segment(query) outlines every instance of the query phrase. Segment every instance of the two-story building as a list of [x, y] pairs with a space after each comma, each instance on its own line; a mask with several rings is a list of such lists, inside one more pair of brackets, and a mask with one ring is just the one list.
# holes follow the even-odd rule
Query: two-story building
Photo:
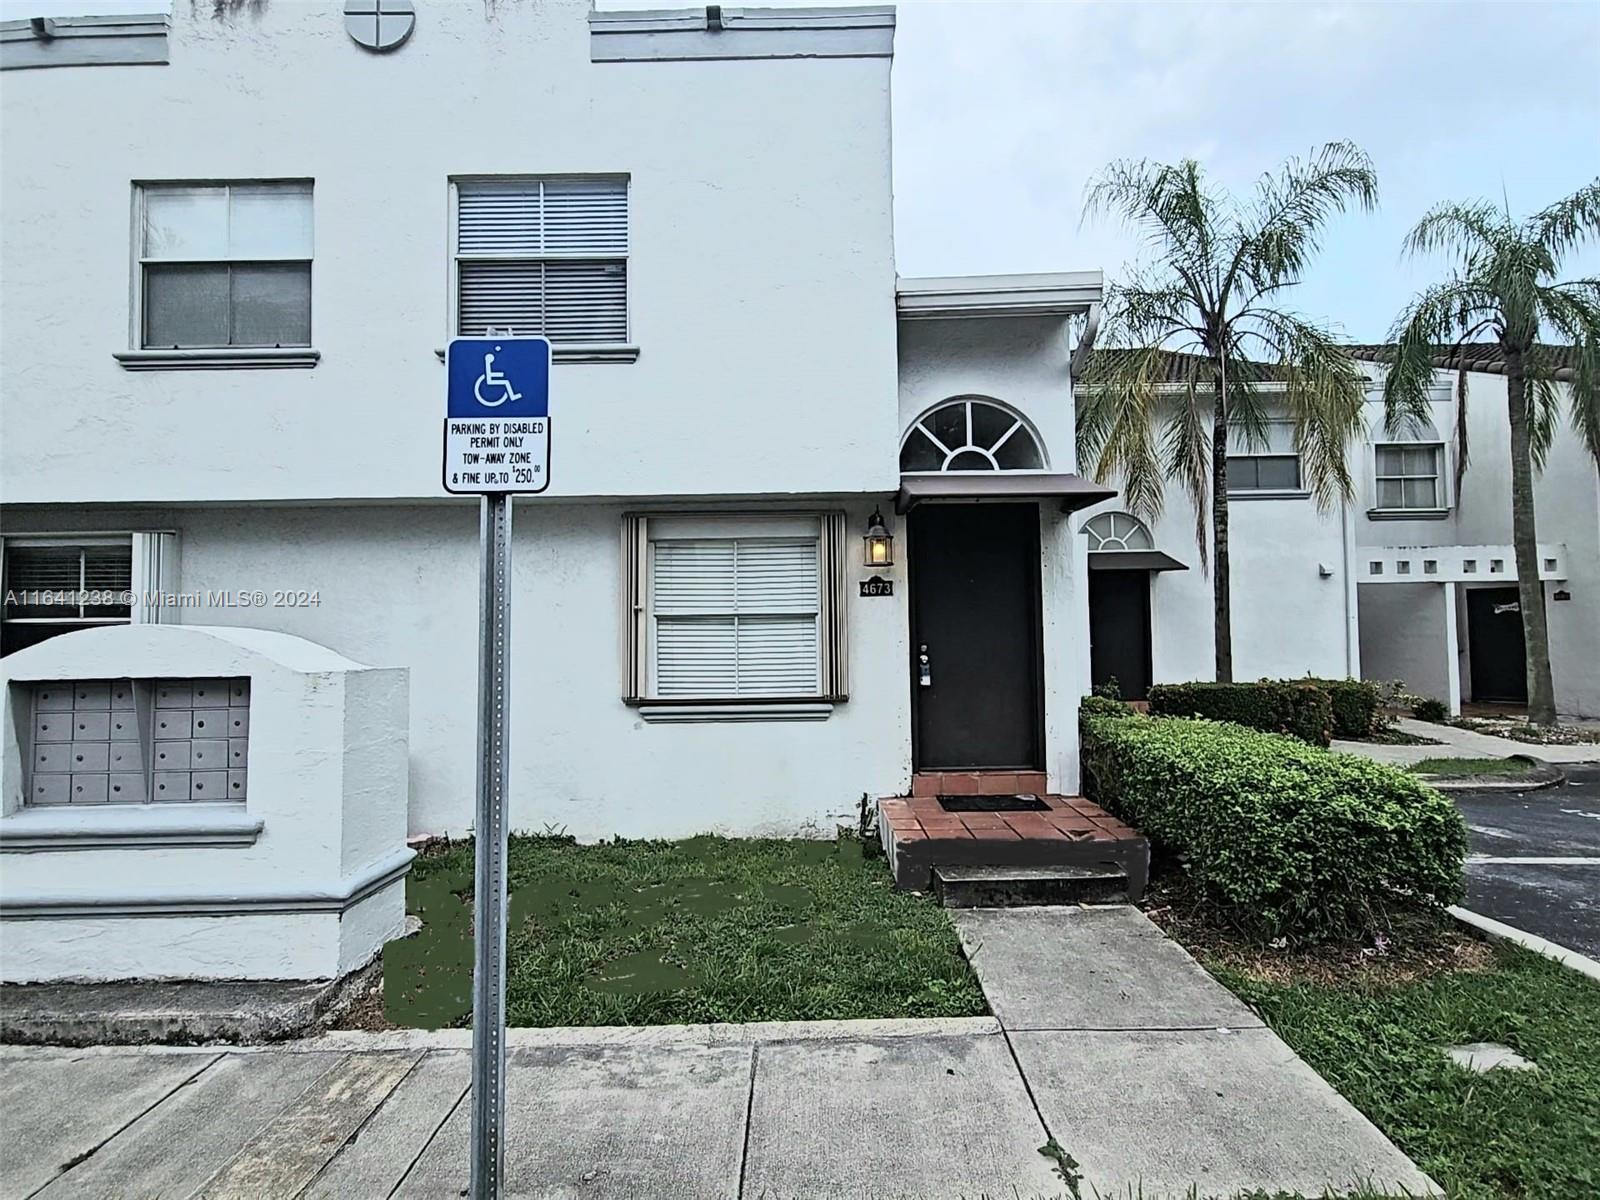
[[[1290, 422], [1271, 422], [1264, 444], [1235, 439], [1229, 457], [1231, 585], [1235, 678], [1356, 677], [1405, 683], [1410, 691], [1439, 699], [1457, 714], [1463, 702], [1525, 704], [1525, 656], [1511, 528], [1509, 436], [1505, 381], [1495, 346], [1469, 347], [1467, 390], [1468, 463], [1456, 483], [1457, 372], [1441, 367], [1435, 379], [1429, 423], [1387, 431], [1381, 395], [1383, 345], [1351, 347], [1370, 383], [1363, 436], [1346, 449], [1355, 492], [1349, 502], [1320, 507], [1307, 487]], [[1172, 487], [1160, 518], [1148, 524], [1108, 503], [1088, 518], [1093, 679], [1116, 679], [1123, 695], [1139, 699], [1150, 683], [1211, 678], [1214, 669], [1212, 585], [1195, 546], [1195, 510], [1180, 489]], [[1585, 446], [1563, 417], [1547, 460], [1535, 479], [1536, 511], [1558, 709], [1573, 716], [1600, 716], [1600, 478]], [[1269, 405], [1274, 383], [1258, 385]]]
[[[1077, 791], [1077, 699], [1089, 688], [1087, 544], [1074, 513], [1110, 494], [1076, 476], [1071, 378], [1074, 320], [1100, 303], [1098, 271], [918, 281], [896, 277], [891, 210], [890, 84], [895, 16], [890, 8], [593, 12], [586, 0], [493, 5], [266, 3], [176, 6], [170, 14], [8, 22], [0, 31], [4, 161], [0, 242], [0, 525], [5, 575], [4, 652], [99, 623], [154, 622], [262, 628], [300, 636], [362, 663], [410, 668], [410, 829], [460, 833], [472, 823], [477, 661], [479, 506], [441, 487], [442, 349], [453, 335], [546, 334], [554, 344], [550, 488], [515, 505], [511, 825], [587, 836], [828, 831], [866, 796], [907, 793], [915, 770], [1030, 772], [1033, 790]], [[5, 779], [5, 809], [37, 801], [22, 765]]]

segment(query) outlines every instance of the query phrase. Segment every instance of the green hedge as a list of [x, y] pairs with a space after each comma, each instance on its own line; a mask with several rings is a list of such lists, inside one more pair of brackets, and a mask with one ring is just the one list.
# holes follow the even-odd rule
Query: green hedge
[[1201, 717], [1217, 721], [1227, 721], [1262, 731], [1289, 735], [1315, 745], [1328, 746], [1333, 731], [1332, 700], [1326, 690], [1308, 682], [1263, 680], [1249, 683], [1199, 682], [1155, 685], [1148, 690], [1149, 709], [1153, 715]]
[[1327, 692], [1331, 701], [1332, 731], [1334, 738], [1351, 739], [1366, 738], [1379, 726], [1382, 698], [1378, 686], [1372, 682], [1355, 679], [1318, 679], [1306, 681]]
[[1239, 922], [1264, 934], [1309, 941], [1353, 935], [1368, 927], [1376, 910], [1397, 900], [1449, 903], [1459, 900], [1466, 843], [1463, 821], [1450, 801], [1406, 773], [1355, 755], [1339, 754], [1232, 725], [1203, 720], [1090, 715], [1083, 717], [1085, 789], [1092, 798], [1145, 833], [1159, 847], [1182, 856], [1186, 869], [1214, 902], [1226, 906]]

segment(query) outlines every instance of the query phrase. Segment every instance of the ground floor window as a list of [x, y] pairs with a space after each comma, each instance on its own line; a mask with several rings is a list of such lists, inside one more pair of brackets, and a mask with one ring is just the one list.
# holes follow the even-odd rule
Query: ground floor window
[[52, 538], [7, 538], [2, 548], [3, 580], [0, 584], [0, 654], [8, 654], [61, 634], [102, 624], [129, 623], [133, 618], [133, 534], [102, 537]]
[[700, 702], [840, 698], [844, 695], [843, 598], [846, 540], [842, 513], [741, 516], [629, 515], [624, 519], [625, 697], [632, 701]]

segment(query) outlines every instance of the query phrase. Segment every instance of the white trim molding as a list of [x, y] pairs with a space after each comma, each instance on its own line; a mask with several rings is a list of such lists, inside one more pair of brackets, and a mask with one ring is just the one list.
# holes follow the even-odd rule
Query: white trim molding
[[266, 913], [343, 913], [365, 899], [404, 879], [416, 852], [405, 847], [385, 856], [353, 875], [323, 885], [286, 889], [256, 887], [217, 892], [152, 889], [136, 893], [94, 895], [37, 893], [21, 897], [0, 897], [0, 919], [13, 920], [68, 918], [227, 916]]
[[645, 722], [666, 724], [679, 723], [789, 721], [821, 721], [830, 718], [834, 708], [832, 701], [763, 704], [733, 703], [662, 704], [658, 703], [643, 703], [636, 706], [640, 716]]
[[169, 61], [168, 41], [169, 17], [163, 13], [41, 17], [0, 22], [0, 70], [81, 66], [142, 65], [166, 65]]
[[243, 804], [183, 805], [133, 805], [22, 807], [0, 819], [0, 853], [145, 848], [249, 846], [255, 843], [265, 823], [248, 815]]
[[124, 369], [132, 371], [171, 370], [211, 370], [309, 368], [317, 366], [321, 356], [319, 350], [306, 347], [259, 347], [177, 350], [140, 349], [115, 352], [113, 356]]
[[897, 279], [896, 292], [897, 313], [901, 319], [935, 319], [992, 317], [1064, 316], [1089, 312], [1101, 303], [1104, 289], [1103, 272], [1097, 271]]
[[590, 11], [589, 18], [591, 61], [596, 63], [791, 58], [890, 58], [893, 54], [895, 10], [890, 6], [782, 9], [735, 8], [711, 5], [693, 9], [634, 11], [620, 10]]

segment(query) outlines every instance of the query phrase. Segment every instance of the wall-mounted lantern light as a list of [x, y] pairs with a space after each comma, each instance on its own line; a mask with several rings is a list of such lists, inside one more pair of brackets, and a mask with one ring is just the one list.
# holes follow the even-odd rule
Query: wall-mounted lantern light
[[893, 566], [893, 537], [889, 532], [879, 511], [875, 509], [870, 519], [864, 539], [864, 564], [874, 569]]

